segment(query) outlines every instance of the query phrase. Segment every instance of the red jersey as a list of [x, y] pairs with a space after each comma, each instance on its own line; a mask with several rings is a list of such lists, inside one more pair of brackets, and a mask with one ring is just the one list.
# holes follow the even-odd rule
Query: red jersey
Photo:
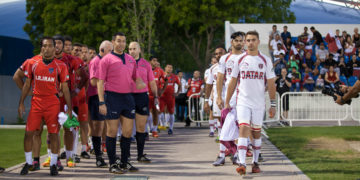
[[55, 59], [51, 62], [51, 63], [47, 65], [41, 60], [35, 61], [37, 60], [33, 60], [33, 62], [29, 62], [30, 65], [26, 68], [25, 75], [29, 78], [33, 80], [33, 93], [36, 97], [36, 95], [45, 96], [52, 96], [57, 94], [60, 90], [60, 84], [69, 80], [69, 77], [67, 68], [66, 64], [59, 60]]
[[20, 70], [25, 72], [27, 68], [27, 66], [31, 65], [30, 64], [35, 62], [39, 60], [42, 60], [42, 56], [41, 55], [37, 55], [35, 56], [30, 59], [25, 60], [21, 66], [20, 65]]
[[[154, 77], [154, 79], [156, 83], [158, 90], [159, 90], [161, 86], [162, 88], [161, 83], [162, 83], [161, 80], [165, 78], [165, 72], [159, 67], [155, 67], [157, 68], [153, 69]], [[155, 96], [152, 93], [151, 89], [150, 91], [151, 88], [149, 88], [149, 96]], [[151, 86], [149, 85], [148, 85], [149, 87]]]
[[179, 85], [177, 86], [180, 86], [180, 81], [178, 77], [174, 74], [173, 73], [168, 76], [165, 76], [165, 79], [162, 80], [161, 79], [162, 83], [162, 87], [160, 88], [163, 88], [163, 85], [165, 84], [165, 80], [166, 78], [167, 80], [167, 86], [162, 96], [171, 97], [174, 95], [175, 88], [173, 87], [175, 87], [175, 83]]
[[[203, 82], [200, 78], [197, 80], [195, 80], [192, 78], [188, 80], [189, 90], [188, 88], [187, 96], [189, 97], [193, 94], [200, 93], [203, 83]], [[199, 97], [198, 95], [197, 97]]]

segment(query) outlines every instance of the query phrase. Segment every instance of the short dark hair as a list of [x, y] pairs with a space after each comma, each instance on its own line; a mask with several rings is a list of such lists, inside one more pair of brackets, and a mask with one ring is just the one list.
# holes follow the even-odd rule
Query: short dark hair
[[285, 24], [284, 28], [288, 28]]
[[245, 33], [241, 31], [239, 31], [232, 33], [231, 38], [232, 39], [234, 39], [238, 37], [244, 37]]
[[44, 46], [43, 45], [43, 41], [45, 40], [49, 40], [53, 41], [53, 45], [55, 46], [55, 41], [52, 37], [48, 36], [44, 36], [43, 38], [42, 36], [40, 43], [40, 47]]
[[217, 45], [215, 49], [215, 50], [220, 48], [226, 51], [223, 45]]
[[68, 41], [72, 42], [72, 37], [68, 35], [65, 35], [63, 36], [65, 41]]
[[85, 44], [81, 44], [83, 45], [80, 47], [84, 47], [88, 48], [89, 47]]
[[96, 53], [96, 49], [93, 47], [88, 47], [89, 50], [94, 50]]
[[112, 40], [115, 40], [116, 38], [116, 36], [125, 36], [125, 34], [121, 32], [117, 32], [112, 36]]
[[54, 35], [53, 38], [56, 42], [56, 40], [61, 40], [63, 43], [63, 45], [65, 41], [64, 37], [58, 34], [56, 35]]
[[75, 43], [74, 42], [73, 47], [77, 46], [80, 47], [84, 46], [80, 43]]
[[249, 35], [255, 35], [259, 40], [259, 35], [257, 31], [253, 30], [254, 31], [249, 31], [246, 33], [246, 37]]
[[311, 30], [315, 30], [314, 26], [311, 26], [310, 28]]
[[277, 25], [273, 25], [272, 27], [277, 27]]
[[150, 61], [155, 58], [158, 59], [157, 57], [153, 55], [152, 57], [151, 55], [149, 59]]

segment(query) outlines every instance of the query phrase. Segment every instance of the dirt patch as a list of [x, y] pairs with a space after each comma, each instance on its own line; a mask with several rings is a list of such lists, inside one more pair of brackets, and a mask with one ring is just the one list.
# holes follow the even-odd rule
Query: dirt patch
[[309, 141], [305, 148], [308, 149], [312, 149], [327, 150], [341, 152], [351, 151], [360, 152], [360, 141], [348, 141], [341, 139], [333, 139], [324, 137], [320, 137], [318, 138], [314, 138]]

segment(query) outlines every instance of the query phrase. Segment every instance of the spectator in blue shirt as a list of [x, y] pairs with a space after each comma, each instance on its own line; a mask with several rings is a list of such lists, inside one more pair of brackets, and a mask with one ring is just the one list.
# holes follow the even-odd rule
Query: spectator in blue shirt
[[283, 42], [286, 42], [286, 40], [289, 36], [291, 39], [291, 33], [287, 31], [288, 27], [286, 26], [283, 27], [283, 32], [281, 33], [281, 37], [283, 40]]

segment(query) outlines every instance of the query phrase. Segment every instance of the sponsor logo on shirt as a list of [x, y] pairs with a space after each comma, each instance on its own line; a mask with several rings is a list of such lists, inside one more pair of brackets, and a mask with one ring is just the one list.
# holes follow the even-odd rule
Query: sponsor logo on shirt
[[35, 76], [35, 80], [49, 82], [55, 82], [55, 78], [54, 77], [42, 76]]
[[241, 78], [244, 79], [264, 79], [264, 74], [263, 72], [253, 71], [241, 71]]

